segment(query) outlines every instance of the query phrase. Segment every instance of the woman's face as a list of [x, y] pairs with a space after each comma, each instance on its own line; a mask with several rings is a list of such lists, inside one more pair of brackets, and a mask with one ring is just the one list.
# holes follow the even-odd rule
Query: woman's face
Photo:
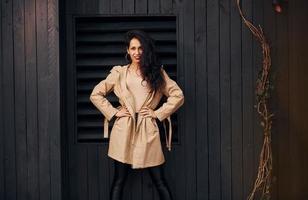
[[130, 41], [129, 48], [128, 46], [127, 52], [129, 55], [132, 61], [132, 63], [136, 63], [136, 64], [140, 63], [142, 54], [143, 53], [143, 49], [140, 42], [137, 38], [132, 38]]

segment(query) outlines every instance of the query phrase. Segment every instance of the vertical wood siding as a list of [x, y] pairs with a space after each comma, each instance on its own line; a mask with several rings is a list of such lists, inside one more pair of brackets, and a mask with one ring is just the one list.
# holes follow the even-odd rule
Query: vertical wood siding
[[[57, 200], [61, 199], [88, 200], [108, 199], [113, 175], [113, 164], [107, 156], [107, 144], [74, 144], [74, 126], [75, 109], [66, 105], [74, 101], [74, 97], [66, 95], [66, 88], [75, 88], [73, 69], [74, 63], [70, 53], [74, 48], [71, 32], [74, 28], [71, 23], [74, 15], [103, 15], [107, 16], [130, 15], [173, 15], [177, 17], [177, 65], [178, 75], [177, 80], [184, 90], [186, 100], [184, 106], [180, 111], [181, 115], [179, 129], [181, 137], [179, 144], [175, 145], [172, 152], [165, 152], [167, 162], [165, 167], [166, 175], [174, 197], [178, 200], [205, 200], [209, 199], [234, 200], [246, 199], [255, 178], [262, 139], [261, 129], [255, 109], [253, 109], [255, 80], [261, 63], [261, 54], [259, 45], [243, 25], [237, 11], [234, 0], [117, 0], [61, 1], [59, 6], [57, 0], [31, 0], [27, 1], [15, 0], [10, 1], [2, 0], [0, 6], [0, 57], [1, 61], [0, 72], [0, 199], [47, 199]], [[305, 0], [288, 1], [282, 14], [274, 14], [270, 0], [249, 0], [241, 2], [247, 18], [262, 26], [271, 44], [275, 87], [272, 99], [275, 116], [273, 130], [273, 200], [307, 199], [307, 141], [307, 75], [308, 55], [307, 26], [303, 26], [308, 18], [306, 11], [308, 4]], [[157, 192], [146, 171], [137, 170], [130, 174], [124, 191], [126, 200], [159, 199]], [[61, 25], [59, 38], [59, 21]], [[62, 97], [60, 108], [60, 93]], [[61, 64], [59, 58], [61, 52]]]
[[61, 173], [60, 150], [60, 95], [58, 31], [58, 14], [57, 1], [46, 1], [32, 0], [28, 1], [15, 0], [11, 1], [1, 1], [1, 64], [0, 77], [1, 93], [0, 124], [1, 136], [0, 199], [10, 199], [14, 200], [35, 199], [57, 200], [61, 198]]

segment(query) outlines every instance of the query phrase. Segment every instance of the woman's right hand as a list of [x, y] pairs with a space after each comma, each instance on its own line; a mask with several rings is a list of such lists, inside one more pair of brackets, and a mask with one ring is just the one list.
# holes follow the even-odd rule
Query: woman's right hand
[[130, 114], [126, 107], [124, 106], [122, 107], [121, 107], [119, 111], [114, 115], [117, 117], [123, 117], [130, 116]]

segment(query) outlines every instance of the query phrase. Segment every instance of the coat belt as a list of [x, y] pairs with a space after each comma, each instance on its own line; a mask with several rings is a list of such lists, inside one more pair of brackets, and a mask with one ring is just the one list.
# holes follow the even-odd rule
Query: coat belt
[[[168, 117], [167, 118], [168, 123], [169, 127], [169, 130], [167, 135], [166, 120], [163, 121], [164, 130], [165, 132], [166, 146], [169, 151], [171, 151], [172, 135], [172, 124], [170, 116]], [[104, 121], [104, 138], [108, 138], [109, 136], [109, 122], [107, 118], [105, 116]]]

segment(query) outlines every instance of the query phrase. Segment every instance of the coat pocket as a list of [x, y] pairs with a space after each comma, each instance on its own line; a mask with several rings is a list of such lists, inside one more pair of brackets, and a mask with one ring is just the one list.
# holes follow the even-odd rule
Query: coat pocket
[[150, 118], [152, 119], [147, 120], [147, 123], [146, 132], [150, 134], [155, 134], [159, 133], [159, 129], [156, 121], [154, 118]]

